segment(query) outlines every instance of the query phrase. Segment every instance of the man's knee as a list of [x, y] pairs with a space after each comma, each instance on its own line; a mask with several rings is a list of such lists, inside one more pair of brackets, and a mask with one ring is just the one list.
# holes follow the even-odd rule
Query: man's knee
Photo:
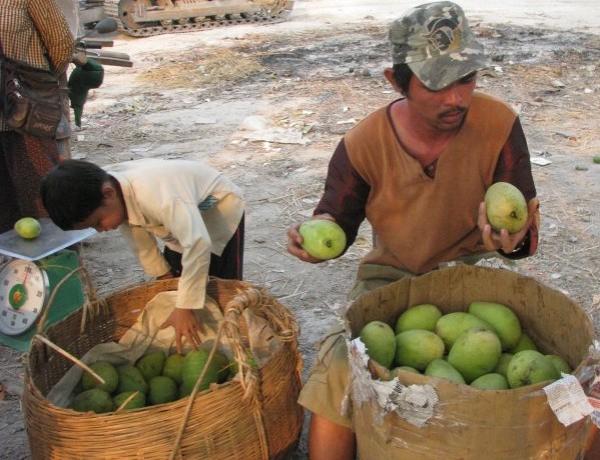
[[309, 458], [312, 460], [353, 460], [355, 457], [356, 442], [354, 434], [350, 428], [338, 424], [326, 418], [313, 413], [311, 421], [308, 444], [309, 450]]

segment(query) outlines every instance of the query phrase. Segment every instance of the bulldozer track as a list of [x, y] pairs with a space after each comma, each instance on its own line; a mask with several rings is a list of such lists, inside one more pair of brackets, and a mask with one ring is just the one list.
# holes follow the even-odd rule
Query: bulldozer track
[[138, 28], [129, 28], [122, 23], [119, 17], [119, 0], [104, 0], [104, 10], [106, 15], [117, 20], [119, 25], [119, 29], [130, 36], [139, 37], [145, 37], [169, 33], [182, 33], [243, 24], [271, 24], [285, 21], [291, 10], [292, 3], [288, 0], [276, 0], [268, 12], [264, 12], [244, 15], [236, 15], [236, 17], [223, 17], [214, 19], [210, 17], [205, 17], [200, 21], [192, 22], [186, 19], [184, 23], [175, 23], [167, 25], [159, 25], [155, 24], [147, 26], [142, 26]]

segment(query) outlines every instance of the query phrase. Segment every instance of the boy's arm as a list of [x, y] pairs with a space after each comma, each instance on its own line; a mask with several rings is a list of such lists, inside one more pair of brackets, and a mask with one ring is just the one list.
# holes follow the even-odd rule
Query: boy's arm
[[206, 286], [208, 279], [212, 245], [210, 235], [200, 212], [196, 205], [175, 200], [164, 209], [161, 218], [164, 225], [178, 242], [182, 249], [182, 270], [178, 286], [178, 295], [176, 307], [184, 309], [200, 309], [204, 307]]
[[161, 209], [160, 220], [183, 249], [182, 258], [182, 270], [178, 286], [177, 307], [163, 325], [163, 327], [173, 326], [176, 333], [176, 345], [180, 353], [184, 336], [194, 347], [200, 344], [199, 332], [202, 327], [193, 311], [204, 307], [211, 254], [211, 239], [199, 210], [196, 205], [175, 200]]

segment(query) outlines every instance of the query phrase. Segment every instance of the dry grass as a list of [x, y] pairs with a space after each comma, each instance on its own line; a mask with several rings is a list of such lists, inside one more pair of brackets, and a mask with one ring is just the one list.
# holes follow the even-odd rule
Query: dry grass
[[256, 57], [233, 50], [223, 49], [219, 50], [212, 50], [193, 53], [191, 57], [185, 61], [179, 60], [160, 65], [141, 74], [138, 78], [140, 82], [158, 85], [162, 88], [180, 88], [189, 87], [196, 84], [206, 84], [217, 85], [221, 82], [229, 82], [242, 80], [263, 70], [263, 67]]

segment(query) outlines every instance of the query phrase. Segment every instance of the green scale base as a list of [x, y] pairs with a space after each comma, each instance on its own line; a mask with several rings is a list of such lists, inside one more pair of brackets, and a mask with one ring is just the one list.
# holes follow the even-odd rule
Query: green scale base
[[[74, 274], [60, 287], [51, 306], [46, 305], [44, 308], [50, 307], [46, 324], [46, 328], [51, 325], [61, 320], [82, 306], [84, 301], [84, 291], [79, 274]], [[69, 273], [73, 270], [79, 267], [79, 259], [76, 252], [69, 250], [62, 250], [55, 255], [47, 257], [36, 262], [47, 273], [49, 284], [48, 296], [52, 293], [56, 285]], [[31, 339], [35, 335], [37, 323], [30, 328], [30, 329], [19, 335], [13, 336], [8, 336], [0, 333], [0, 344], [4, 345], [19, 351], [25, 352], [29, 350]]]

